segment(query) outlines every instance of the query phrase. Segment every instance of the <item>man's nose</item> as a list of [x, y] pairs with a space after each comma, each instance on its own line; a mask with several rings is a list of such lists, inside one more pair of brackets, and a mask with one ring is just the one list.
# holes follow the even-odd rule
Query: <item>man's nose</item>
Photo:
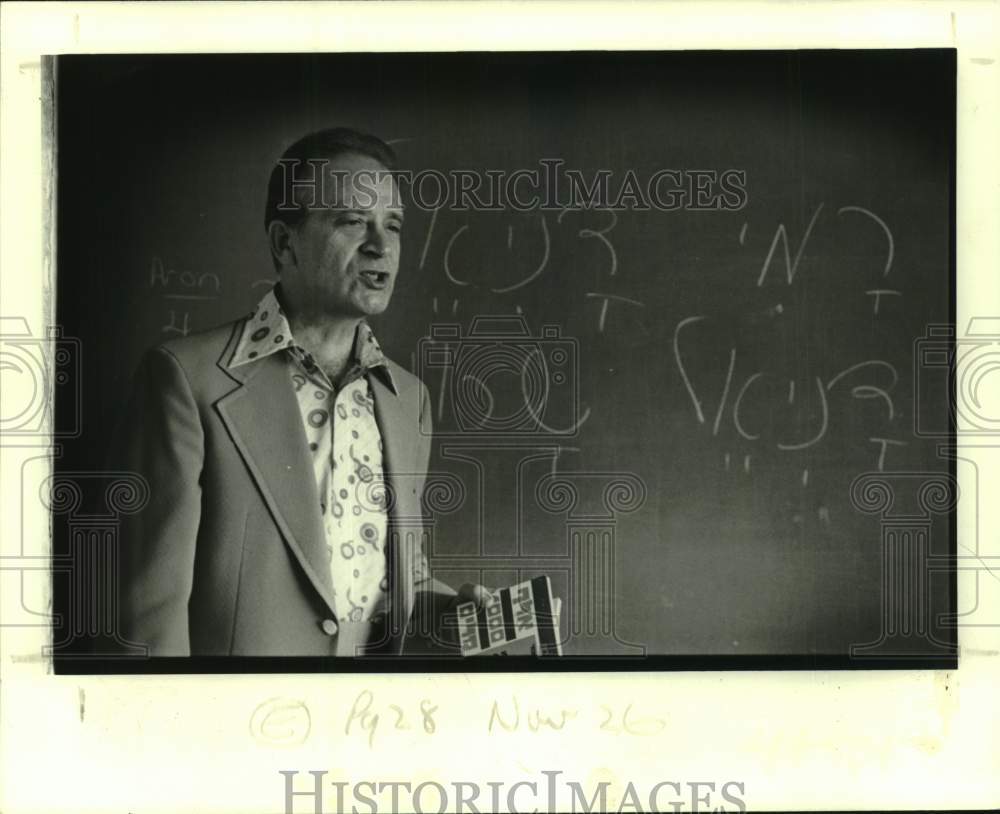
[[365, 242], [362, 246], [362, 250], [366, 253], [374, 256], [381, 257], [385, 255], [389, 250], [388, 236], [385, 230], [380, 226], [376, 224], [372, 224], [369, 228]]

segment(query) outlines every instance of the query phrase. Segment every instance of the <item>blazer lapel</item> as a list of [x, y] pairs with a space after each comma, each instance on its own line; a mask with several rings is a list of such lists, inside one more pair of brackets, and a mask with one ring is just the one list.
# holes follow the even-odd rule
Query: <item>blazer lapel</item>
[[243, 384], [216, 402], [216, 407], [257, 485], [266, 504], [287, 544], [315, 588], [336, 618], [336, 612], [325, 542], [325, 537], [314, 474], [299, 409], [283, 355], [275, 353], [257, 361], [225, 372]]
[[395, 393], [375, 374], [369, 378], [375, 406], [375, 414], [383, 444], [383, 468], [391, 500], [389, 523], [391, 548], [390, 559], [391, 630], [401, 637], [398, 646], [402, 646], [402, 633], [408, 623], [414, 600], [413, 572], [414, 562], [413, 544], [407, 542], [407, 538], [417, 534], [417, 543], [422, 530], [418, 501], [413, 496], [419, 473], [415, 472], [416, 463], [412, 452], [416, 445], [412, 433], [418, 432], [416, 415], [407, 409], [404, 395]]

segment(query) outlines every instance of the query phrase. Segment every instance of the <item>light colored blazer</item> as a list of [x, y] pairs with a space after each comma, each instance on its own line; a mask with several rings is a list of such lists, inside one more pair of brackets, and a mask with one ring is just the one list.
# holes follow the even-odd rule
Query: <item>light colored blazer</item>
[[152, 656], [221, 655], [264, 656], [355, 655], [366, 641], [370, 652], [398, 656], [416, 603], [435, 618], [455, 592], [425, 574], [421, 502], [430, 452], [431, 413], [427, 389], [416, 377], [389, 361], [397, 394], [376, 374], [369, 375], [383, 445], [389, 495], [389, 615], [384, 625], [337, 623], [319, 499], [296, 398], [281, 353], [232, 369], [226, 368], [244, 321], [240, 320], [207, 332], [170, 341], [149, 351], [142, 360], [124, 417], [113, 443], [112, 467], [140, 474], [150, 485], [146, 508], [124, 519], [120, 528], [120, 628], [125, 640], [148, 646]]

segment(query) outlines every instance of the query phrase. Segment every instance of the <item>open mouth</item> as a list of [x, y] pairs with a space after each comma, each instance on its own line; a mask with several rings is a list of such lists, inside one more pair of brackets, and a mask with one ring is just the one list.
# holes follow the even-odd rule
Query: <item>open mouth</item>
[[362, 279], [370, 288], [377, 289], [382, 289], [386, 288], [390, 279], [390, 272], [373, 270], [364, 270], [360, 275]]

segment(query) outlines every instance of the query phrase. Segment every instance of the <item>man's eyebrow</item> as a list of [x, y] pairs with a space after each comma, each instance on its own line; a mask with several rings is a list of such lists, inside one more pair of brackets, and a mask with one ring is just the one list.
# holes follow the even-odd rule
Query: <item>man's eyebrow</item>
[[[370, 214], [372, 210], [355, 208], [350, 207], [346, 208], [342, 208], [335, 206], [330, 206], [329, 211], [333, 214], [338, 216], [348, 214], [354, 214], [366, 216]], [[405, 210], [402, 208], [394, 208], [387, 211], [387, 217], [396, 219], [401, 222], [405, 220]]]

